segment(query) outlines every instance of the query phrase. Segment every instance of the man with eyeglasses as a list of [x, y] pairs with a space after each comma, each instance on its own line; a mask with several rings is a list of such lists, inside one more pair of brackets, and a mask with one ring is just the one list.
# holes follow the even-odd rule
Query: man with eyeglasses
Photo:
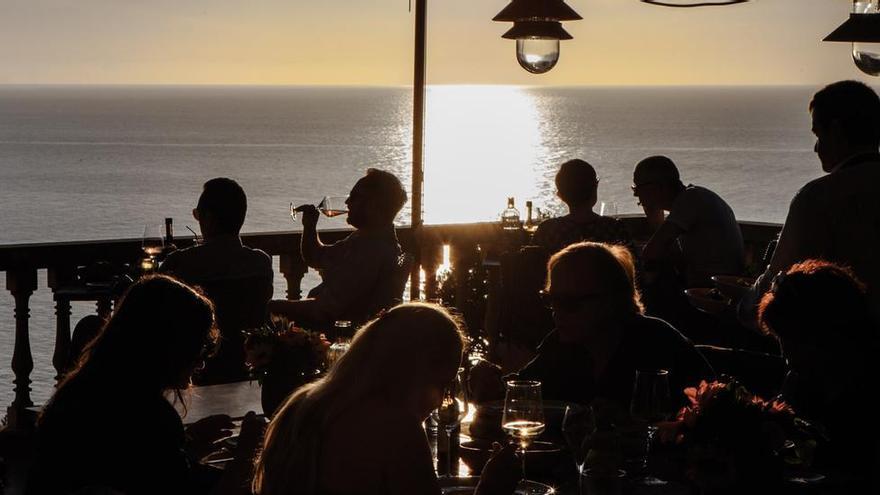
[[643, 160], [636, 165], [633, 175], [633, 191], [644, 211], [653, 234], [643, 251], [643, 261], [648, 272], [661, 267], [672, 267], [678, 272], [682, 288], [699, 287], [712, 287], [711, 276], [724, 274], [735, 275], [742, 274], [745, 268], [745, 255], [743, 238], [732, 209], [720, 196], [705, 187], [682, 184], [677, 166], [666, 156], [652, 156]]

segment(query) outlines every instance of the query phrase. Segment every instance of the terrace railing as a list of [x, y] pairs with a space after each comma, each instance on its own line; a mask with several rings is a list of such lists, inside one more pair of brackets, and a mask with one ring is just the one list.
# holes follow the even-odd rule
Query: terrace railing
[[[14, 300], [14, 345], [11, 366], [14, 376], [14, 398], [7, 410], [7, 420], [12, 427], [27, 426], [27, 409], [34, 405], [31, 396], [31, 375], [34, 365], [30, 342], [30, 298], [38, 288], [38, 270], [47, 270], [47, 286], [54, 294], [56, 323], [54, 350], [51, 363], [56, 371], [56, 379], [60, 377], [68, 360], [71, 343], [71, 299], [76, 300], [65, 289], [73, 284], [77, 267], [104, 261], [117, 264], [137, 262], [142, 256], [140, 239], [118, 239], [110, 240], [10, 245], [0, 246], [0, 270], [6, 273], [6, 287]], [[443, 246], [449, 246], [450, 262], [453, 271], [464, 253], [472, 253], [479, 247], [482, 252], [499, 251], [510, 244], [510, 240], [495, 222], [467, 224], [426, 226], [416, 230], [405, 226], [397, 229], [402, 248], [416, 256], [415, 270], [421, 269], [425, 274], [434, 274], [443, 261]], [[260, 249], [279, 260], [280, 272], [286, 282], [287, 299], [300, 299], [302, 294], [301, 283], [308, 269], [302, 261], [299, 250], [300, 235], [297, 231], [242, 234], [243, 242], [248, 246]], [[779, 225], [752, 223], [742, 223], [749, 261], [753, 265], [759, 260], [767, 244], [778, 233]], [[623, 218], [636, 240], [648, 238], [647, 227], [643, 217], [633, 216]], [[413, 298], [434, 299], [438, 289], [435, 277], [426, 276], [423, 287], [411, 292]], [[321, 238], [326, 243], [345, 238], [347, 230], [321, 231]], [[112, 302], [107, 298], [98, 298], [98, 314], [110, 314]], [[180, 249], [192, 244], [192, 238], [183, 237], [174, 239]], [[48, 368], [49, 363], [37, 363]], [[456, 300], [464, 296], [459, 293]]]

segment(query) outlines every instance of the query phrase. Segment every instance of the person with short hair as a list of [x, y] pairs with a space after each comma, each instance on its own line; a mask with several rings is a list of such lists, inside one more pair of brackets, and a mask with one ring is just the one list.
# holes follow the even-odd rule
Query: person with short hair
[[[422, 424], [431, 412], [440, 406], [446, 387], [451, 383], [460, 367], [465, 346], [465, 337], [458, 321], [440, 306], [409, 302], [391, 309], [358, 330], [347, 352], [332, 366], [324, 377], [297, 390], [276, 413], [267, 430], [264, 445], [257, 464], [253, 485], [254, 493], [260, 495], [363, 494], [388, 495], [440, 495], [441, 491], [432, 463], [431, 452]], [[511, 494], [521, 476], [511, 447], [504, 454], [489, 462], [483, 478], [476, 494]]]
[[214, 178], [205, 183], [193, 215], [199, 224], [204, 243], [170, 253], [160, 267], [160, 272], [171, 275], [190, 284], [201, 287], [216, 306], [221, 339], [218, 351], [195, 377], [199, 384], [214, 384], [245, 380], [249, 377], [245, 364], [244, 336], [242, 330], [259, 326], [265, 321], [267, 303], [272, 298], [274, 274], [271, 257], [261, 250], [248, 247], [241, 242], [240, 233], [247, 211], [247, 197], [241, 186], [231, 178]]
[[[666, 156], [651, 156], [639, 162], [634, 169], [632, 192], [639, 200], [653, 233], [642, 253], [645, 269], [649, 271], [658, 265], [675, 266], [682, 275], [683, 288], [712, 286], [710, 276], [724, 274], [737, 275], [743, 273], [745, 266], [745, 254], [743, 238], [732, 209], [719, 195], [704, 187], [692, 185], [685, 186], [673, 161]], [[664, 211], [670, 212], [664, 219]]]
[[273, 299], [268, 306], [271, 313], [283, 315], [300, 324], [320, 328], [329, 328], [335, 320], [366, 321], [392, 302], [386, 298], [390, 291], [383, 290], [390, 282], [401, 252], [393, 222], [408, 198], [399, 178], [389, 172], [370, 168], [351, 190], [345, 204], [348, 208], [347, 222], [357, 230], [344, 239], [331, 245], [325, 245], [320, 240], [317, 228], [319, 212], [314, 205], [301, 205], [296, 209], [302, 213], [303, 230], [300, 250], [307, 265], [320, 271], [323, 282], [309, 293], [309, 298], [295, 301]]
[[271, 298], [273, 273], [271, 258], [263, 251], [245, 246], [241, 243], [240, 232], [245, 220], [247, 209], [247, 197], [240, 185], [231, 178], [213, 178], [205, 183], [197, 204], [192, 213], [194, 218], [198, 221], [202, 237], [203, 244], [173, 252], [165, 259], [160, 268], [160, 272], [172, 274], [176, 277], [191, 283], [197, 283], [208, 280], [245, 278], [254, 276], [264, 278]]
[[858, 404], [852, 404], [853, 398], [861, 397], [874, 388], [874, 362], [880, 348], [880, 329], [872, 317], [865, 287], [849, 268], [821, 260], [811, 259], [794, 265], [784, 273], [776, 277], [760, 303], [758, 317], [761, 328], [768, 334], [778, 338], [791, 369], [785, 400], [793, 405], [798, 415], [825, 429], [828, 439], [820, 444], [816, 465], [854, 471], [855, 475], [866, 476], [878, 467], [878, 435], [864, 425], [874, 423], [874, 409]]
[[593, 211], [597, 201], [597, 192], [599, 181], [594, 167], [582, 159], [573, 159], [563, 163], [555, 177], [555, 183], [558, 197], [565, 203], [569, 210], [568, 214], [560, 217], [547, 219], [540, 223], [532, 239], [534, 245], [542, 246], [551, 253], [555, 252], [571, 244], [582, 241], [601, 242], [624, 245], [635, 252], [631, 236], [621, 221], [611, 217], [600, 216]]
[[877, 258], [880, 235], [880, 118], [880, 98], [872, 88], [858, 81], [840, 81], [827, 86], [815, 94], [809, 105], [812, 118], [812, 130], [816, 137], [814, 149], [827, 175], [811, 181], [801, 188], [792, 200], [778, 243], [768, 266], [751, 290], [740, 303], [740, 318], [746, 323], [754, 324], [757, 303], [770, 286], [774, 277], [796, 263], [813, 258], [849, 265], [866, 286], [874, 317], [880, 319], [880, 263]]

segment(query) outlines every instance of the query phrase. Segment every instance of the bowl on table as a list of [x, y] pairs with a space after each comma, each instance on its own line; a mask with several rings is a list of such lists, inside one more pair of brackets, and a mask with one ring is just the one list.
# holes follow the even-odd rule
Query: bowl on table
[[731, 307], [732, 303], [731, 299], [727, 297], [718, 290], [714, 288], [691, 288], [684, 291], [690, 303], [699, 310], [709, 314], [716, 315], [723, 313]]
[[[439, 478], [442, 495], [472, 495], [479, 481], [479, 477], [448, 477], [444, 476]], [[550, 486], [532, 481], [526, 480], [521, 480], [514, 493], [516, 495], [551, 495], [557, 492]]]
[[[561, 446], [551, 442], [541, 441], [533, 441], [527, 450], [525, 462], [527, 470], [530, 475], [538, 476], [551, 474], [560, 464], [568, 461], [568, 457]], [[460, 455], [463, 462], [470, 468], [471, 472], [480, 473], [492, 455], [492, 440], [473, 439], [460, 444]]]
[[711, 277], [718, 291], [727, 297], [735, 301], [741, 299], [746, 292], [754, 283], [755, 279], [747, 277], [728, 275], [716, 275]]

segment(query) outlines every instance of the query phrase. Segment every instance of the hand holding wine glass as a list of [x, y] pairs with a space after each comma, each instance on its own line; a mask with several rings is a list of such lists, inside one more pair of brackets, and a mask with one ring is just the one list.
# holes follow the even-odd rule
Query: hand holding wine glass
[[290, 206], [290, 215], [293, 221], [297, 220], [301, 213], [303, 216], [303, 224], [305, 225], [312, 222], [317, 223], [318, 215], [319, 212], [330, 218], [348, 213], [348, 208], [346, 203], [348, 196], [326, 196], [316, 205], [306, 204], [295, 206], [291, 201]]

